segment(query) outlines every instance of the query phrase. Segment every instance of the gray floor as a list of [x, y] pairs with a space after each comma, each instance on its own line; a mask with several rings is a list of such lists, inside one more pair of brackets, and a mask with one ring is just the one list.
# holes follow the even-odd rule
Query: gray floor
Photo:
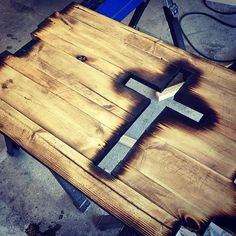
[[[41, 232], [48, 232], [40, 235], [117, 235], [118, 230], [102, 232], [95, 229], [94, 224], [94, 219], [96, 216], [104, 213], [99, 207], [94, 204], [83, 214], [79, 213], [73, 205], [70, 199], [47, 169], [27, 154], [23, 153], [17, 157], [13, 158], [7, 156], [2, 137], [0, 135], [0, 236], [11, 235], [18, 236], [25, 235], [30, 224], [35, 226], [35, 230], [39, 226]], [[0, 51], [8, 50], [13, 53], [30, 40], [30, 34], [42, 20], [53, 12], [62, 8], [70, 2], [70, 0], [53, 1], [19, 0], [0, 0]], [[236, 54], [236, 30], [230, 29], [219, 25], [205, 17], [200, 16], [196, 17], [190, 17], [183, 21], [184, 30], [193, 42], [200, 49], [212, 57], [219, 58], [233, 58]], [[129, 86], [138, 89], [147, 96], [153, 99], [151, 106], [133, 126], [128, 132], [131, 137], [138, 138], [143, 131], [147, 126], [158, 114], [163, 108], [167, 105], [195, 118], [199, 115], [185, 107], [175, 103], [171, 99], [158, 103], [155, 99], [153, 91], [131, 82]], [[152, 0], [139, 25], [140, 29], [166, 41], [172, 43], [168, 28], [161, 8], [162, 0]], [[118, 144], [109, 154], [105, 161], [100, 164], [105, 169], [110, 170], [119, 159], [123, 157], [128, 150], [125, 146]], [[198, 11], [209, 12], [200, 1], [192, 0], [176, 0], [180, 5], [180, 14], [191, 11]], [[236, 22], [235, 16], [228, 17], [217, 15], [218, 17], [231, 23]], [[227, 6], [221, 5], [216, 5], [221, 9], [227, 9]], [[28, 233], [28, 235], [37, 235]], [[191, 51], [189, 47], [186, 48]]]

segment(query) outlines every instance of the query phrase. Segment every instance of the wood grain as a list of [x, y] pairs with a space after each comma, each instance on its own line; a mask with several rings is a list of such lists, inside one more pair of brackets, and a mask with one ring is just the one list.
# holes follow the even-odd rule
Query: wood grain
[[236, 137], [235, 110], [231, 108], [233, 107], [236, 101], [236, 97], [234, 93], [229, 90], [212, 83], [205, 81], [200, 77], [195, 85], [189, 86], [185, 84], [186, 89], [181, 90], [175, 95], [175, 99], [181, 103], [194, 109], [206, 115], [205, 116], [204, 119], [210, 118], [211, 116], [215, 116], [214, 130], [221, 133], [226, 136], [236, 141]]
[[[113, 81], [110, 77], [99, 71], [89, 66], [73, 57], [50, 45], [40, 41], [35, 44], [30, 52], [26, 55], [24, 57], [27, 62], [30, 61], [39, 66], [41, 65], [42, 70], [56, 78], [56, 75], [52, 75], [53, 72], [48, 71], [53, 67], [57, 73], [59, 71], [63, 71], [64, 76], [57, 78], [60, 81], [66, 81], [67, 84], [71, 84], [73, 86], [80, 84], [88, 88], [101, 96], [101, 95], [111, 102], [127, 112], [132, 112], [137, 115], [141, 112], [137, 109], [143, 106], [141, 105], [145, 99], [145, 97], [130, 89], [120, 84]], [[48, 69], [47, 65], [51, 66]]]
[[52, 33], [49, 28], [48, 30], [47, 30], [43, 28], [39, 29], [38, 29], [32, 33], [33, 37], [38, 38], [53, 46], [54, 45], [58, 45], [59, 48], [70, 55], [74, 57], [76, 57], [79, 55], [86, 55], [87, 60], [83, 63], [85, 63], [104, 73], [108, 75], [112, 78], [118, 80], [120, 76], [124, 75], [126, 72], [121, 68], [104, 59], [103, 58], [98, 56], [94, 50], [89, 51], [81, 45], [79, 44], [72, 44], [71, 42], [64, 39], [57, 34]]
[[[57, 35], [66, 41], [70, 41], [72, 44], [77, 45], [87, 51], [88, 58], [90, 52], [96, 50], [96, 55], [128, 72], [137, 76], [149, 85], [161, 90], [165, 88], [177, 72], [177, 68], [167, 64], [161, 60], [148, 54], [144, 54], [133, 47], [127, 47], [125, 43], [121, 44], [112, 38], [100, 31], [87, 25], [82, 22], [79, 22], [69, 16], [62, 16], [58, 13], [53, 15], [46, 21], [39, 26], [41, 28]], [[40, 36], [40, 34], [36, 32], [32, 34]]]
[[[236, 219], [236, 193], [233, 181], [236, 173], [235, 144], [236, 138], [235, 111], [234, 107], [236, 95], [236, 73], [183, 51], [145, 34], [76, 4], [72, 4], [60, 12], [56, 12], [47, 19], [32, 34], [34, 39], [14, 55], [7, 53], [1, 56], [0, 75], [0, 131], [8, 136], [40, 161], [58, 173], [103, 208], [122, 221], [145, 235], [167, 235], [175, 233], [180, 224], [200, 233], [211, 220], [226, 223], [232, 228]], [[150, 100], [124, 85], [130, 78], [134, 79], [156, 90], [161, 91], [172, 82], [173, 78], [179, 74], [183, 75], [184, 83], [180, 90], [174, 95], [175, 100], [202, 113], [203, 117], [198, 123], [167, 107], [148, 128], [139, 140], [128, 140], [132, 149], [124, 159], [110, 175], [96, 165], [120, 139], [124, 141], [126, 137], [122, 136], [149, 104]], [[85, 56], [83, 61], [79, 60], [79, 56]]]
[[99, 151], [101, 151], [113, 136], [112, 132], [109, 128], [95, 120], [91, 117], [87, 115], [80, 110], [73, 107], [68, 103], [55, 95], [46, 88], [41, 86], [7, 66], [4, 66], [1, 70], [1, 76], [5, 79], [1, 79], [0, 98], [7, 102], [16, 109], [38, 123], [47, 130], [91, 159], [97, 155]]
[[155, 128], [158, 139], [162, 140], [191, 157], [213, 170], [230, 179], [233, 180], [236, 170], [236, 159], [233, 154], [236, 149], [236, 144], [233, 140], [228, 138], [220, 133], [206, 127], [201, 127], [201, 124], [196, 122], [191, 121], [189, 118], [185, 117], [179, 113], [169, 108], [167, 108], [158, 116], [157, 121]]
[[[225, 87], [230, 90], [235, 92], [236, 90], [235, 78], [236, 73], [230, 70], [226, 69], [222, 66], [196, 56], [162, 41], [162, 40], [153, 37], [133, 29], [123, 24], [118, 23], [118, 22], [103, 16], [82, 6], [74, 4], [71, 4], [63, 13], [71, 16], [105, 33], [110, 35], [114, 38], [120, 43], [124, 43], [139, 50], [152, 55], [171, 64], [175, 64], [181, 60], [183, 67], [191, 65], [201, 70], [202, 75], [205, 79], [218, 84], [222, 87]], [[222, 83], [222, 79], [224, 79], [224, 83]]]
[[165, 186], [161, 184], [156, 182], [138, 170], [124, 162], [121, 162], [115, 169], [112, 173], [115, 177], [119, 179], [132, 188], [150, 200], [157, 205], [164, 209], [169, 213], [177, 218], [181, 219], [181, 224], [190, 229], [196, 231], [200, 230], [208, 220], [208, 216], [199, 208], [195, 206], [190, 202], [179, 194], [169, 189]]
[[[180, 148], [182, 142], [181, 138], [185, 135], [186, 131], [180, 138], [176, 133], [172, 125], [168, 128], [170, 132], [166, 131], [165, 125], [160, 125], [158, 121], [151, 125], [128, 155], [118, 171], [114, 174], [127, 184], [135, 189], [144, 195], [152, 195], [156, 193], [158, 198], [163, 197], [159, 204], [167, 211], [171, 210], [173, 215], [177, 215], [179, 219], [187, 219], [186, 225], [197, 229], [200, 224], [207, 223], [214, 218], [221, 217], [227, 217], [231, 216], [231, 220], [236, 218], [236, 195], [235, 186], [232, 181], [208, 167], [209, 163], [202, 164], [206, 158], [209, 162], [210, 157], [206, 155], [210, 152], [206, 150], [205, 156], [200, 154], [197, 157], [198, 150], [205, 147], [194, 140], [189, 139], [188, 142], [192, 144], [185, 143], [186, 146]], [[143, 181], [145, 178], [151, 179], [144, 184], [134, 183], [134, 179]], [[214, 163], [216, 168], [222, 168], [219, 158], [218, 163]], [[232, 159], [233, 167], [229, 166], [227, 168], [236, 170], [235, 162]], [[150, 181], [156, 182], [155, 190], [150, 185]], [[182, 214], [182, 210], [187, 208], [186, 218]], [[166, 134], [165, 141], [162, 135], [163, 132], [168, 132], [168, 137]], [[171, 136], [175, 137], [174, 145], [172, 147], [173, 141], [169, 140]], [[163, 196], [163, 187], [169, 194]], [[226, 166], [224, 160], [222, 160], [222, 166]], [[213, 148], [208, 142], [209, 150]], [[222, 153], [221, 158], [225, 158], [224, 153]], [[171, 202], [168, 197], [175, 199]], [[178, 132], [182, 132], [179, 126]]]
[[[90, 116], [94, 118], [103, 124], [115, 131], [119, 131], [117, 130], [127, 123], [126, 120], [119, 117], [83, 96], [80, 93], [73, 89], [73, 85], [69, 87], [52, 77], [48, 75], [44, 72], [37, 69], [34, 65], [34, 63], [28, 62], [27, 63], [28, 66], [26, 68], [26, 62], [21, 58], [9, 55], [4, 61], [4, 63], [11, 67], [30, 79], [49, 90], [69, 103], [75, 107], [81, 110]], [[131, 120], [132, 116], [128, 117], [128, 112], [126, 118]]]
[[[214, 63], [210, 61], [199, 57], [182, 50], [155, 38], [145, 38], [138, 35], [131, 35], [126, 39], [126, 43], [138, 48], [143, 51], [162, 59], [167, 62], [173, 64], [177, 64], [182, 67], [187, 69], [192, 70], [192, 68], [197, 68], [199, 69], [204, 80], [209, 81], [214, 84], [217, 84], [218, 86], [226, 88], [230, 91], [235, 93], [236, 89], [236, 85], [235, 80], [236, 72], [229, 70], [222, 66]], [[222, 84], [222, 80], [224, 81]]]
[[[88, 159], [78, 152], [29, 119], [0, 99], [0, 131], [6, 134], [14, 140], [21, 146], [27, 150], [41, 161], [66, 179], [83, 192], [94, 201], [125, 223], [147, 235], [165, 235], [169, 233], [171, 228], [175, 225], [175, 218], [170, 215], [118, 180], [114, 178], [99, 168], [93, 165]], [[125, 209], [119, 207], [125, 205]]]

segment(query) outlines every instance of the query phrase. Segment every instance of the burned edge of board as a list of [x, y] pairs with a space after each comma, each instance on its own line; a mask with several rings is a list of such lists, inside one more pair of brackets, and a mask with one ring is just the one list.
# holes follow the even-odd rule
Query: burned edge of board
[[[142, 95], [142, 100], [141, 100], [138, 105], [136, 110], [134, 107], [134, 111], [135, 112], [131, 111], [131, 114], [137, 114], [128, 121], [125, 121], [122, 126], [120, 126], [118, 130], [114, 133], [113, 137], [107, 142], [105, 146], [93, 159], [95, 164], [97, 164], [102, 160], [115, 144], [119, 141], [120, 137], [124, 134], [146, 108], [149, 104], [151, 100], [147, 98]], [[26, 45], [16, 52], [14, 55], [18, 57], [22, 57], [26, 55], [38, 41], [38, 40], [33, 39]], [[5, 51], [0, 55], [1, 62], [1, 66], [4, 66], [4, 58], [11, 56], [11, 52]], [[1, 85], [4, 86], [4, 85], [5, 84]]]
[[[181, 102], [188, 106], [201, 112], [205, 114], [202, 120], [199, 124], [193, 123], [188, 120], [183, 118], [183, 122], [194, 127], [196, 126], [197, 129], [207, 128], [211, 128], [214, 127], [214, 123], [217, 121], [217, 117], [213, 109], [212, 109], [208, 106], [207, 102], [203, 100], [198, 96], [191, 94], [190, 90], [189, 89], [190, 87], [197, 86], [198, 80], [200, 77], [201, 72], [197, 69], [195, 68], [193, 69], [191, 64], [189, 67], [195, 71], [194, 76], [189, 76], [193, 78], [186, 78], [187, 82], [186, 80], [184, 87], [179, 91], [175, 97], [176, 100]], [[159, 88], [158, 88], [154, 85], [147, 82], [147, 81], [132, 74], [132, 71], [127, 74], [129, 75], [122, 78], [121, 81], [123, 84], [127, 82], [127, 80], [131, 77], [144, 84], [154, 89], [161, 89]], [[22, 56], [38, 41], [34, 39], [33, 40], [21, 49], [14, 55], [18, 56]], [[145, 110], [148, 105], [150, 101], [146, 100], [143, 107], [140, 108], [139, 114], [140, 114]], [[178, 65], [179, 64], [186, 63], [188, 62], [182, 61], [177, 62], [173, 63]], [[5, 52], [0, 56], [3, 58], [9, 53]], [[211, 119], [207, 119], [208, 115], [210, 115]], [[118, 141], [119, 137], [118, 139], [115, 139], [114, 143]], [[107, 153], [105, 151], [102, 156], [103, 156]], [[168, 81], [165, 86], [164, 87], [168, 86]], [[133, 121], [129, 123], [131, 124], [135, 121]], [[138, 114], [137, 116], [134, 120], [139, 116]], [[126, 131], [128, 128], [127, 126]]]

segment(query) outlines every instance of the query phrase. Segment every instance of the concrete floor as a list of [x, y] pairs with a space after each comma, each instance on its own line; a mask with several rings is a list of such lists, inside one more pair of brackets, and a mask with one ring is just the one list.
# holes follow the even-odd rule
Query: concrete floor
[[[86, 235], [117, 235], [118, 230], [111, 230], [104, 232], [98, 231], [94, 226], [94, 217], [105, 212], [93, 203], [84, 214], [78, 212], [72, 203], [70, 199], [47, 169], [30, 156], [23, 152], [18, 156], [14, 158], [7, 156], [2, 136], [0, 136], [0, 236], [10, 235], [19, 236], [28, 235], [32, 236], [37, 235], [57, 235], [61, 236]], [[48, 1], [44, 0], [40, 1], [32, 0], [0, 0], [0, 51], [8, 50], [14, 53], [18, 49], [30, 40], [30, 32], [34, 30], [38, 24], [53, 12], [62, 8], [68, 4], [71, 0], [63, 0], [59, 1], [55, 0]], [[184, 30], [193, 42], [202, 51], [213, 57], [222, 58], [233, 58], [236, 54], [236, 47], [235, 43], [236, 35], [236, 30], [220, 26], [206, 17], [199, 16], [197, 17], [190, 17], [183, 22]], [[143, 87], [131, 81], [128, 86], [130, 86], [140, 91], [147, 96], [153, 99], [151, 105], [127, 133], [132, 137], [138, 138], [143, 131], [147, 126], [158, 114], [167, 105], [180, 111], [196, 119], [200, 115], [174, 102], [170, 99], [159, 103], [155, 100], [153, 91]], [[168, 28], [161, 8], [162, 0], [152, 0], [143, 17], [139, 25], [142, 30], [151, 34], [165, 41], [172, 43]], [[118, 143], [101, 164], [102, 167], [110, 171], [114, 166], [125, 154], [129, 149]], [[180, 7], [180, 14], [191, 11], [196, 11], [211, 12], [204, 7], [201, 1], [189, 0], [176, 0]], [[217, 15], [218, 17], [231, 23], [236, 22], [235, 16], [225, 16]], [[223, 9], [227, 10], [227, 6], [221, 5], [216, 5], [219, 9]], [[29, 225], [31, 228], [31, 233], [29, 233]], [[192, 51], [188, 46], [187, 50]]]

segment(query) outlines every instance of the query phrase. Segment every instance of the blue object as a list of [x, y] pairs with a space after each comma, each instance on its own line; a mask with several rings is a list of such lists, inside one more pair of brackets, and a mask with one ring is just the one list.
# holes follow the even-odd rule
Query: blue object
[[143, 0], [106, 0], [103, 4], [96, 9], [97, 12], [102, 14], [115, 20], [120, 21], [124, 19], [127, 15], [135, 9], [142, 3], [143, 3]]

